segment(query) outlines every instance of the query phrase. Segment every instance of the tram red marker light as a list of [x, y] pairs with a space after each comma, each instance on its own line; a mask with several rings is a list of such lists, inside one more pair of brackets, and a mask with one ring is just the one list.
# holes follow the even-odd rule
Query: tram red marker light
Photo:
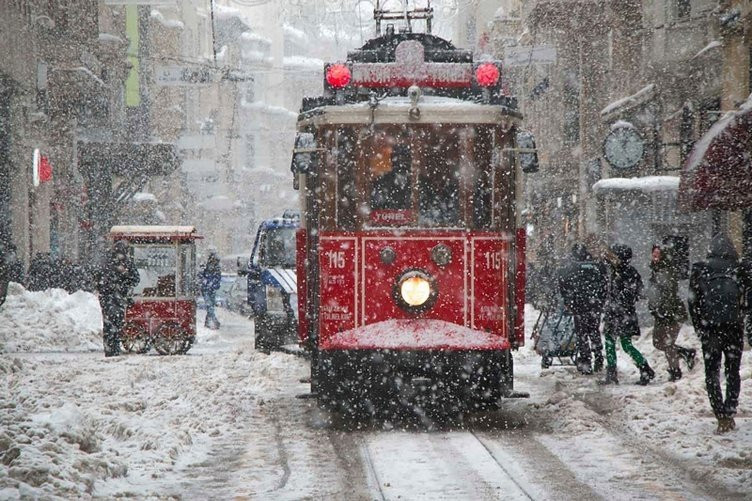
[[487, 87], [493, 86], [499, 81], [500, 75], [499, 68], [494, 64], [488, 62], [477, 67], [475, 73], [476, 80], [480, 86]]
[[351, 80], [351, 74], [350, 70], [346, 65], [340, 64], [336, 64], [329, 66], [326, 72], [326, 81], [331, 87], [339, 89], [348, 85]]

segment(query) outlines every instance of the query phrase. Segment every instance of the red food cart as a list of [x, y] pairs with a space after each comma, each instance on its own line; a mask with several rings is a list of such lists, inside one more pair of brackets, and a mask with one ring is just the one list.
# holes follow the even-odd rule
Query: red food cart
[[195, 240], [199, 238], [193, 226], [114, 226], [109, 234], [113, 240], [125, 240], [129, 242], [133, 259], [139, 273], [139, 284], [134, 288], [133, 303], [127, 308], [122, 338], [124, 351], [146, 354], [153, 346], [159, 354], [184, 354], [189, 350], [195, 339], [196, 330], [195, 257]]

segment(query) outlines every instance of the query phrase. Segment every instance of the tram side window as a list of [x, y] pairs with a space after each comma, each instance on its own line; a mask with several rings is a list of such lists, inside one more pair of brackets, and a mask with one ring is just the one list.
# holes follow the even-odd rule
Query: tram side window
[[476, 175], [474, 183], [473, 200], [473, 226], [477, 229], [490, 229], [492, 226], [493, 182], [493, 171], [495, 163], [492, 153], [493, 143], [493, 135], [492, 131], [486, 128], [480, 128], [477, 133], [474, 149], [474, 162], [476, 166]]
[[452, 158], [451, 152], [440, 146], [428, 149], [423, 170], [419, 177], [419, 221], [421, 225], [434, 226], [454, 226], [458, 223], [460, 216], [460, 187], [457, 164]]
[[377, 176], [373, 180], [371, 192], [371, 209], [382, 209], [403, 210], [411, 208], [411, 153], [408, 145], [398, 144], [392, 147], [385, 147], [374, 156], [371, 161], [371, 172]]

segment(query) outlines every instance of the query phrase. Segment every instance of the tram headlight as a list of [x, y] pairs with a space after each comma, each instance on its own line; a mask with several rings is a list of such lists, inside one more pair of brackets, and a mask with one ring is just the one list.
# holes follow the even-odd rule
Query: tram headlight
[[436, 300], [437, 294], [437, 289], [434, 278], [422, 270], [409, 270], [401, 275], [395, 284], [394, 296], [396, 301], [403, 309], [413, 312], [421, 312], [430, 308]]

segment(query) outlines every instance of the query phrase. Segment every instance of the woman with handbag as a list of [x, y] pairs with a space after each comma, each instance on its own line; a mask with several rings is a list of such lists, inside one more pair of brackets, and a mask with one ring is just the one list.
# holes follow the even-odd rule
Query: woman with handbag
[[652, 248], [651, 271], [648, 292], [648, 307], [654, 319], [653, 344], [655, 348], [665, 353], [668, 364], [669, 381], [677, 381], [683, 376], [679, 364], [680, 358], [685, 360], [689, 370], [695, 366], [696, 350], [679, 346], [676, 342], [681, 325], [687, 318], [687, 311], [678, 294], [679, 269], [675, 261], [672, 249], [668, 246], [662, 247], [656, 244]]

